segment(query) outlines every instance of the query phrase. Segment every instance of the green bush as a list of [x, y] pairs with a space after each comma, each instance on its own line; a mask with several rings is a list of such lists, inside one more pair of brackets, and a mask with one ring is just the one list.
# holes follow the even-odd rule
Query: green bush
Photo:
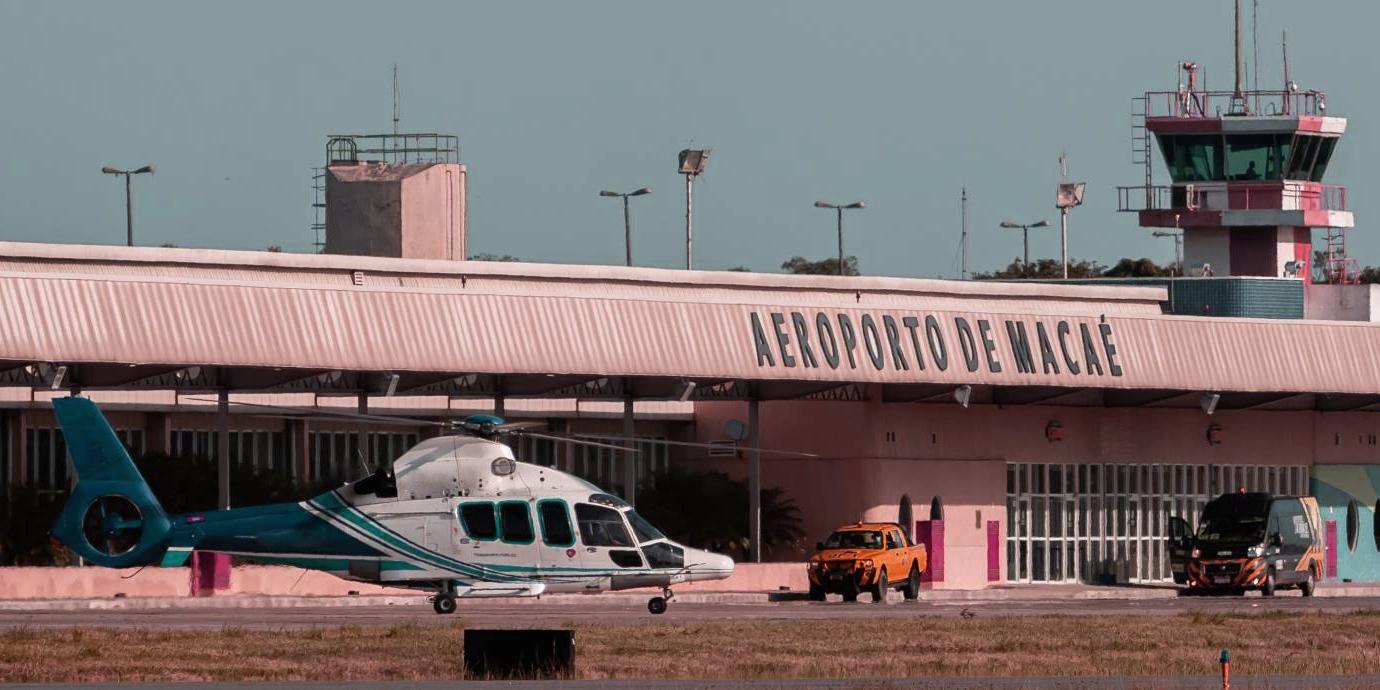
[[[748, 523], [749, 493], [747, 482], [717, 471], [687, 471], [673, 468], [646, 478], [637, 493], [638, 512], [674, 540], [693, 547], [729, 554], [745, 561], [750, 548]], [[764, 550], [771, 548], [794, 550], [802, 548], [804, 538], [799, 508], [780, 488], [770, 487], [761, 490], [761, 527]]]

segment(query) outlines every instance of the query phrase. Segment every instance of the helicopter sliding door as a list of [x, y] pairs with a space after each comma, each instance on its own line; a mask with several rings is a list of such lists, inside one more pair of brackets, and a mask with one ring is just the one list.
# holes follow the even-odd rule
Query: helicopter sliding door
[[585, 568], [603, 572], [600, 586], [612, 589], [621, 589], [652, 584], [647, 580], [646, 563], [623, 519], [621, 512], [611, 507], [586, 503], [577, 503], [575, 509], [582, 551], [582, 559]]
[[558, 583], [567, 583], [572, 579], [578, 579], [582, 563], [576, 541], [575, 531], [569, 506], [565, 500], [557, 498], [537, 500], [536, 507], [541, 533], [539, 556], [540, 565], [550, 580], [549, 589], [556, 588]]

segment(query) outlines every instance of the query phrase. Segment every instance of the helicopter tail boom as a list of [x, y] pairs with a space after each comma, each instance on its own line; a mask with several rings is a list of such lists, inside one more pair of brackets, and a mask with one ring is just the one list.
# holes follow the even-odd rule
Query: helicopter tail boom
[[52, 403], [71, 457], [77, 480], [51, 534], [83, 558], [97, 565], [108, 567], [128, 567], [161, 563], [171, 541], [171, 522], [105, 417], [90, 399], [74, 396], [54, 399]]

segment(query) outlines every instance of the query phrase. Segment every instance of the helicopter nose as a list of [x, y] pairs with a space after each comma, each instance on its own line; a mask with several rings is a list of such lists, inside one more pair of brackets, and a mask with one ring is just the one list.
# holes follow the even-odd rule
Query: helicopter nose
[[700, 581], [725, 579], [731, 576], [734, 570], [734, 561], [728, 556], [708, 551], [696, 549], [687, 549], [686, 563], [691, 565], [687, 568], [690, 581]]

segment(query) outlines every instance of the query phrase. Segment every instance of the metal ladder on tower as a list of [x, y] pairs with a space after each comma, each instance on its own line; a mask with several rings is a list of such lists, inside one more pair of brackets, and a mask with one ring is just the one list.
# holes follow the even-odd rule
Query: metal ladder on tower
[[1345, 243], [1345, 228], [1327, 228], [1325, 232], [1326, 251], [1325, 256], [1326, 263], [1325, 270], [1328, 283], [1333, 284], [1349, 284], [1359, 282], [1359, 264], [1356, 259], [1348, 256]]
[[1133, 164], [1143, 165], [1145, 175], [1145, 209], [1149, 210], [1154, 208], [1154, 196], [1153, 192], [1151, 136], [1146, 123], [1149, 112], [1149, 96], [1132, 97], [1131, 129], [1132, 159]]

